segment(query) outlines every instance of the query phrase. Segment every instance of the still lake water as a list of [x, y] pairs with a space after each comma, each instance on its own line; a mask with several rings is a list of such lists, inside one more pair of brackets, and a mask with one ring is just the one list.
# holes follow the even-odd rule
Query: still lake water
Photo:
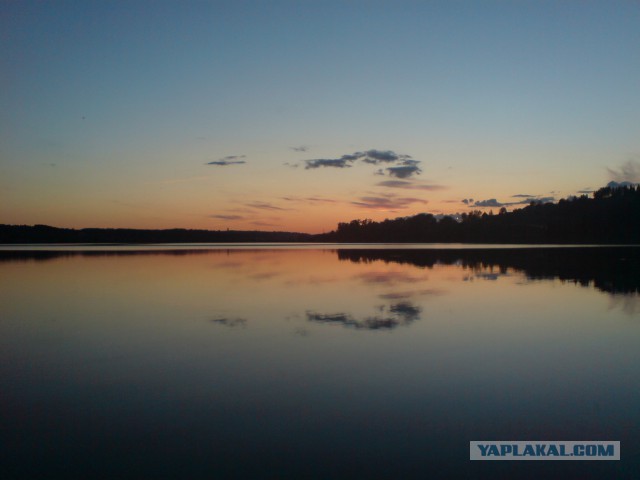
[[[637, 478], [640, 474], [640, 247], [596, 248], [427, 249], [423, 246], [372, 248], [338, 246], [223, 247], [195, 246], [4, 249], [0, 253], [0, 478]], [[620, 440], [622, 461], [469, 462], [470, 440]]]

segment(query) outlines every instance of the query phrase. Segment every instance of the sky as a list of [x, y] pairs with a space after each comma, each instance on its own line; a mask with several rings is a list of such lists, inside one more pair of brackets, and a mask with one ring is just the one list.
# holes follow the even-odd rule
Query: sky
[[612, 181], [640, 181], [640, 2], [634, 1], [150, 1], [0, 1], [0, 223], [72, 227], [179, 228], [324, 232], [353, 219], [381, 220], [423, 213], [444, 214], [519, 208], [532, 200], [551, 201], [593, 191]]

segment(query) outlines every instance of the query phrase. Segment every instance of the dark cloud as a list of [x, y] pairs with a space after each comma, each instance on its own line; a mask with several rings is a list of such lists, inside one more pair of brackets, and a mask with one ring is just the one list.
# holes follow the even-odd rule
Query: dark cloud
[[414, 306], [408, 302], [404, 302], [393, 305], [391, 305], [389, 309], [390, 312], [402, 318], [406, 323], [411, 322], [419, 319], [421, 311], [419, 307]]
[[213, 161], [206, 164], [207, 165], [211, 165], [224, 166], [238, 164], [244, 164], [247, 162], [243, 161], [226, 161], [220, 160], [218, 161]]
[[414, 290], [408, 291], [392, 292], [378, 295], [378, 298], [385, 300], [397, 300], [406, 299], [418, 296], [429, 295], [441, 295], [445, 293], [445, 290], [435, 289], [424, 289], [422, 290]]
[[506, 206], [514, 205], [535, 203], [546, 203], [555, 201], [555, 197], [549, 196], [544, 197], [539, 195], [527, 195], [529, 196], [521, 195], [514, 195], [514, 197], [522, 198], [523, 199], [517, 202], [505, 203]]
[[521, 205], [533, 203], [546, 203], [555, 201], [555, 197], [526, 196], [523, 194], [513, 195], [513, 197], [522, 198], [523, 199], [515, 202], [499, 202], [495, 198], [473, 202], [473, 199], [464, 199], [462, 202], [472, 207], [482, 207], [486, 208], [491, 207], [504, 207], [516, 205]]
[[245, 217], [238, 215], [226, 215], [221, 214], [217, 215], [209, 215], [210, 219], [211, 218], [226, 220], [241, 220], [245, 218]]
[[371, 164], [390, 163], [401, 161], [405, 161], [413, 158], [409, 155], [399, 154], [389, 150], [385, 151], [375, 150], [377, 149], [372, 149], [365, 152], [357, 152], [353, 154], [355, 156], [363, 161], [363, 162]]
[[527, 198], [517, 202], [507, 203], [504, 204], [508, 206], [513, 205], [517, 205], [535, 203], [543, 203], [554, 202], [555, 198], [550, 196], [544, 197], [538, 196], [535, 196]]
[[611, 181], [621, 183], [627, 182], [635, 184], [636, 183], [640, 183], [640, 162], [636, 160], [631, 160], [631, 159], [616, 169], [607, 168]]
[[306, 313], [308, 320], [317, 322], [326, 323], [353, 323], [354, 321], [352, 316], [348, 314], [344, 313], [326, 314], [321, 314], [310, 312]]
[[[307, 321], [328, 324], [336, 324], [360, 330], [389, 330], [400, 326], [407, 325], [415, 321], [420, 319], [421, 309], [408, 302], [404, 302], [389, 306], [389, 315], [378, 315], [365, 317], [361, 319], [357, 319], [353, 315], [346, 313], [323, 314], [312, 312], [306, 312]], [[383, 305], [379, 310], [383, 313], [385, 308]]]
[[306, 164], [305, 169], [314, 169], [322, 167], [345, 168], [349, 168], [352, 166], [347, 162], [351, 162], [352, 160], [344, 158], [338, 159], [319, 159], [309, 160], [305, 161]]
[[607, 185], [607, 187], [611, 188], [615, 188], [631, 186], [636, 185], [633, 183], [628, 181], [620, 182], [610, 181]]
[[343, 155], [341, 157], [332, 159], [317, 159], [305, 160], [305, 169], [316, 169], [321, 167], [344, 168], [348, 168], [358, 161], [367, 164], [375, 165], [388, 164], [395, 164], [395, 166], [384, 169], [379, 169], [375, 174], [384, 175], [384, 170], [391, 176], [399, 178], [405, 178], [421, 173], [421, 169], [418, 166], [420, 161], [412, 159], [411, 155], [399, 154], [390, 150], [381, 150], [371, 149], [366, 151], [361, 151]]
[[511, 196], [514, 198], [530, 198], [534, 197], [534, 195], [526, 194], [516, 194]]
[[493, 199], [484, 200], [480, 201], [476, 201], [473, 205], [473, 206], [480, 207], [501, 207], [505, 205], [504, 203], [499, 203], [495, 198]]
[[243, 318], [228, 318], [222, 317], [220, 318], [215, 318], [211, 320], [214, 324], [223, 325], [229, 327], [246, 327], [247, 320]]
[[390, 176], [398, 178], [402, 178], [402, 179], [411, 177], [412, 175], [416, 175], [420, 174], [422, 170], [416, 165], [402, 165], [404, 166], [390, 167], [386, 168], [386, 170]]
[[228, 156], [218, 160], [207, 163], [207, 165], [211, 165], [224, 166], [236, 164], [244, 164], [247, 162], [239, 160], [247, 157], [244, 155], [236, 155], [232, 156]]
[[433, 191], [446, 189], [447, 187], [439, 185], [433, 185], [419, 184], [404, 180], [386, 180], [388, 181], [383, 181], [376, 184], [378, 186], [393, 188], [397, 188], [417, 190]]
[[407, 207], [414, 203], [418, 203], [425, 204], [429, 202], [427, 200], [411, 197], [406, 197], [384, 196], [380, 197], [374, 196], [368, 196], [366, 197], [362, 197], [357, 201], [350, 202], [353, 204], [362, 208], [373, 209], [380, 209], [389, 210], [402, 209]]

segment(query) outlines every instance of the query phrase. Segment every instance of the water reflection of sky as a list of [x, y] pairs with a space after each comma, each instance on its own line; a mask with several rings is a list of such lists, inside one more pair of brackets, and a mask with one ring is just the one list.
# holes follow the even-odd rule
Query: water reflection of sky
[[[11, 455], [4, 472], [37, 474], [40, 464], [59, 472], [99, 468], [115, 477], [134, 469], [194, 474], [207, 471], [230, 476], [258, 475], [268, 469], [286, 475], [327, 478], [338, 472], [364, 475], [383, 472], [426, 477], [436, 467], [446, 476], [496, 477], [507, 467], [469, 465], [468, 441], [488, 439], [606, 439], [622, 441], [623, 461], [616, 467], [605, 461], [587, 471], [578, 466], [527, 466], [532, 475], [576, 474], [622, 478], [639, 463], [623, 452], [640, 448], [637, 382], [640, 360], [637, 294], [620, 294], [549, 275], [537, 275], [506, 264], [454, 261], [424, 265], [401, 256], [342, 255], [332, 250], [248, 250], [174, 254], [61, 256], [41, 261], [0, 261], [0, 377], [2, 381], [3, 441]], [[70, 455], [78, 459], [74, 468], [61, 461]]]

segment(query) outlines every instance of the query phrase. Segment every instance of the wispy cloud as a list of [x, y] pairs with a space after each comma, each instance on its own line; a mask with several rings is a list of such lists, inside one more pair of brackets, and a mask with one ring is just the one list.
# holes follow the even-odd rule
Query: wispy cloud
[[630, 159], [619, 167], [618, 169], [606, 168], [612, 181], [619, 183], [629, 182], [630, 183], [640, 183], [640, 162], [634, 159]]
[[415, 203], [428, 204], [427, 200], [411, 197], [398, 197], [389, 195], [387, 196], [371, 196], [361, 197], [356, 201], [351, 201], [352, 204], [362, 208], [381, 210], [393, 210], [405, 208]]
[[272, 223], [261, 221], [253, 221], [249, 223], [253, 224], [252, 225], [268, 227], [279, 227], [282, 225], [280, 224]]
[[377, 183], [376, 186], [406, 189], [432, 191], [443, 190], [447, 188], [447, 187], [441, 185], [429, 184], [423, 184], [415, 183], [410, 181], [402, 180], [388, 180]]
[[246, 158], [246, 155], [233, 155], [231, 156], [227, 156], [215, 161], [209, 162], [206, 164], [209, 165], [224, 166], [238, 164], [244, 164], [247, 162], [240, 159]]
[[369, 271], [356, 275], [354, 278], [362, 281], [367, 284], [378, 284], [391, 285], [422, 282], [425, 279], [421, 277], [415, 277], [407, 273], [400, 271]]
[[302, 197], [288, 196], [286, 197], [279, 197], [283, 200], [291, 202], [304, 203], [310, 204], [327, 203], [337, 203], [337, 201], [332, 199], [325, 198], [319, 197]]
[[218, 214], [214, 215], [209, 215], [210, 218], [226, 220], [243, 220], [245, 217], [238, 215], [231, 215]]
[[504, 205], [508, 206], [515, 205], [530, 204], [531, 202], [538, 203], [544, 203], [551, 202], [555, 201], [555, 197], [551, 196], [531, 195], [518, 194], [511, 197], [519, 198], [523, 198], [516, 202], [505, 202]]
[[445, 294], [446, 292], [445, 290], [437, 289], [424, 289], [422, 290], [402, 291], [398, 292], [394, 292], [383, 294], [378, 295], [378, 298], [388, 300], [396, 300], [412, 298], [412, 297], [430, 295], [437, 296]]
[[209, 175], [205, 175], [203, 176], [196, 176], [181, 178], [167, 179], [156, 182], [148, 182], [152, 184], [169, 185], [198, 181], [204, 180], [213, 178]]
[[305, 152], [309, 150], [309, 147], [304, 145], [300, 145], [302, 146], [292, 147], [289, 148], [292, 150], [298, 152]]
[[511, 197], [520, 198], [520, 200], [512, 202], [501, 202], [494, 198], [474, 201], [472, 198], [462, 200], [462, 202], [470, 207], [490, 208], [491, 207], [505, 207], [517, 205], [524, 205], [532, 203], [543, 203], [554, 202], [555, 198], [551, 196], [547, 196], [545, 197], [537, 195], [516, 194]]
[[264, 202], [251, 202], [253, 203], [248, 203], [244, 204], [245, 206], [250, 207], [255, 209], [268, 210], [275, 210], [279, 211], [290, 210], [290, 209], [280, 207]]

